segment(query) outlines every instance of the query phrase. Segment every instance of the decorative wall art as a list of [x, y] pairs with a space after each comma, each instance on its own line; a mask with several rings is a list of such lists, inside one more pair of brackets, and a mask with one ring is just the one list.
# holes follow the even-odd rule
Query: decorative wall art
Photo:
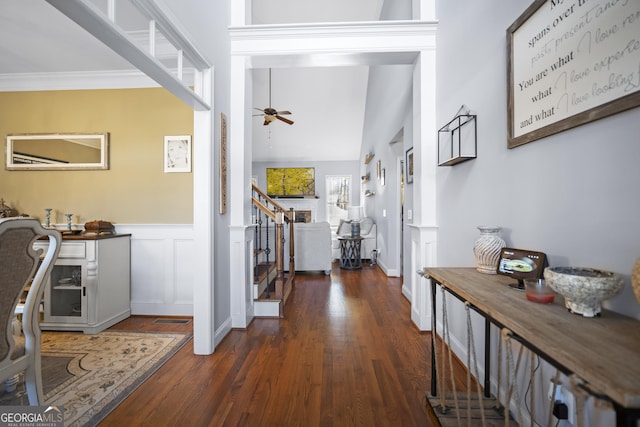
[[452, 166], [470, 160], [475, 159], [477, 155], [477, 132], [476, 115], [470, 113], [468, 107], [462, 105], [452, 120], [438, 130], [438, 166]]
[[413, 150], [413, 146], [406, 151], [405, 165], [406, 175], [406, 183], [409, 184], [413, 183], [414, 171]]
[[220, 120], [220, 151], [219, 155], [220, 169], [220, 186], [219, 190], [220, 196], [220, 203], [219, 210], [220, 214], [225, 214], [227, 209], [227, 137], [227, 120], [225, 114], [221, 113]]
[[315, 168], [310, 168], [301, 167], [299, 168], [266, 168], [267, 190], [267, 194], [271, 197], [296, 197], [315, 196]]
[[191, 172], [191, 136], [185, 135], [180, 136], [164, 136], [164, 173], [181, 172]]
[[583, 0], [557, 1], [537, 0], [507, 29], [508, 55], [508, 147], [512, 148], [640, 105], [640, 50], [637, 36], [640, 32], [640, 3], [636, 1]]
[[382, 169], [381, 164], [381, 160], [378, 160], [376, 166], [376, 176], [379, 181], [381, 178]]
[[370, 152], [366, 154], [364, 162], [365, 165], [369, 164], [372, 159], [374, 158], [375, 154], [372, 152]]

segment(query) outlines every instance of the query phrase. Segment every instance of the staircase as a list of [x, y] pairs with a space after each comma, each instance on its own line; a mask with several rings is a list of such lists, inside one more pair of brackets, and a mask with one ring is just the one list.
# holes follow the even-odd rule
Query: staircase
[[[254, 277], [253, 293], [254, 303], [254, 314], [258, 317], [283, 317], [285, 305], [295, 284], [294, 223], [295, 214], [293, 208], [287, 211], [256, 186], [252, 185], [252, 193], [253, 215], [255, 224]], [[284, 252], [285, 244], [289, 244], [289, 260], [284, 260]], [[284, 271], [285, 262], [289, 262], [289, 272]], [[286, 237], [285, 226], [289, 231]]]

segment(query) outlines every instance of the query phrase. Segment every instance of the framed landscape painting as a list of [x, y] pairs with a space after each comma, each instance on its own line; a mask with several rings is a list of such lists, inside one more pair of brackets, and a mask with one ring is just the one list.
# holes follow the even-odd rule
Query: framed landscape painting
[[302, 197], [315, 196], [315, 169], [311, 167], [301, 167], [297, 168], [266, 168], [267, 188], [267, 194], [271, 197]]

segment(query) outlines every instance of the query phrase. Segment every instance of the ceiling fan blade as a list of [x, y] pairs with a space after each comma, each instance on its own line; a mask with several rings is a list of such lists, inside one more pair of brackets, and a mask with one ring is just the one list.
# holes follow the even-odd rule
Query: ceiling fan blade
[[254, 107], [254, 109], [262, 112], [264, 114], [255, 114], [252, 116], [264, 116], [264, 121], [263, 125], [268, 126], [269, 124], [277, 119], [282, 121], [290, 125], [291, 125], [295, 122], [280, 116], [283, 115], [288, 115], [292, 114], [289, 110], [278, 111], [271, 107], [271, 68], [269, 68], [269, 106], [263, 109]]
[[290, 125], [292, 125], [294, 123], [293, 121], [286, 118], [279, 116], [281, 115], [277, 115], [274, 117]]

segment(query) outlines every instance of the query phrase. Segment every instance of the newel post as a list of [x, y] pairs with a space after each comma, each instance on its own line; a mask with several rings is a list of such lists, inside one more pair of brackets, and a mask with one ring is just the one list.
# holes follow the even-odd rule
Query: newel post
[[290, 208], [289, 225], [289, 231], [290, 235], [289, 242], [289, 255], [290, 253], [289, 262], [289, 274], [295, 279], [295, 247], [294, 243], [295, 239], [294, 234], [295, 212], [293, 208]]

